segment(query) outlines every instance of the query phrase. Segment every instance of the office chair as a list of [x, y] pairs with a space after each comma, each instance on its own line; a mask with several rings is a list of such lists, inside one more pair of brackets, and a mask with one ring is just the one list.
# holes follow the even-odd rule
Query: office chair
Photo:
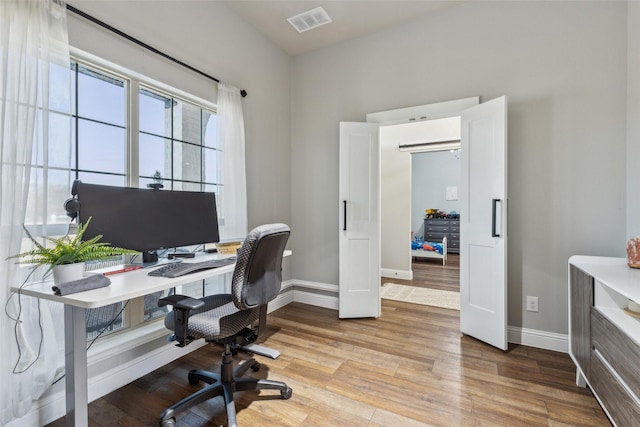
[[[265, 328], [267, 304], [278, 295], [281, 287], [281, 268], [283, 253], [291, 230], [284, 224], [270, 224], [255, 228], [248, 235], [237, 253], [237, 262], [233, 273], [231, 294], [212, 295], [199, 299], [178, 295], [167, 296], [159, 301], [159, 306], [172, 305], [174, 310], [165, 317], [165, 326], [173, 331], [178, 346], [184, 346], [195, 339], [203, 338], [207, 341], [224, 345], [220, 374], [199, 370], [191, 370], [188, 375], [189, 384], [196, 385], [202, 380], [208, 385], [165, 410], [160, 417], [160, 427], [170, 427], [175, 425], [177, 413], [217, 396], [223, 396], [225, 403], [229, 427], [237, 427], [236, 414], [233, 393], [237, 391], [272, 389], [279, 390], [283, 399], [289, 399], [293, 392], [285, 383], [273, 380], [240, 377], [250, 368], [254, 371], [259, 370], [260, 364], [252, 357], [234, 370], [232, 355], [236, 346], [255, 341], [260, 328]], [[258, 329], [252, 329], [251, 325], [259, 319]]]

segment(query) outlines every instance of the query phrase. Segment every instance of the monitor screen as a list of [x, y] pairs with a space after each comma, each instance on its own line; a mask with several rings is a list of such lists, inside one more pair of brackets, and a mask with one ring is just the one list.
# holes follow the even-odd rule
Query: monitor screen
[[82, 224], [92, 217], [85, 234], [86, 239], [102, 234], [101, 242], [106, 242], [114, 246], [141, 251], [149, 251], [201, 244], [219, 242], [219, 237], [215, 193], [159, 190], [87, 184], [78, 181], [76, 190], [80, 206], [78, 220]]

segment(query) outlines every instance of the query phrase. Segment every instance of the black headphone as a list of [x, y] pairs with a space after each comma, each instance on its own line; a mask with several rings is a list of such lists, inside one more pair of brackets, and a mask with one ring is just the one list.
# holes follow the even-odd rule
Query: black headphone
[[76, 218], [80, 210], [80, 202], [77, 197], [79, 184], [81, 184], [81, 181], [76, 179], [72, 184], [71, 193], [73, 197], [68, 199], [64, 202], [64, 206], [67, 216], [71, 218], [72, 220]]

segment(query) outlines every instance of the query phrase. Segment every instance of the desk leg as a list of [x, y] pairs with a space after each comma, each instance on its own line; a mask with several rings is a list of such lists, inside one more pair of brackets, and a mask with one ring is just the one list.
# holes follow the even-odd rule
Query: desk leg
[[66, 396], [66, 427], [86, 427], [88, 424], [88, 394], [87, 371], [86, 330], [86, 309], [67, 305], [65, 305], [65, 374]]

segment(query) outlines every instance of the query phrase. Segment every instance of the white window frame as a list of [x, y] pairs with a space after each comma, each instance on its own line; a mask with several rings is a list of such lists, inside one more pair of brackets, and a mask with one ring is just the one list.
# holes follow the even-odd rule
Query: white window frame
[[[139, 92], [141, 87], [167, 96], [178, 100], [190, 103], [211, 111], [217, 114], [217, 104], [188, 93], [96, 56], [76, 48], [70, 47], [71, 61], [82, 65], [117, 77], [125, 81], [127, 85], [125, 92], [126, 134], [126, 142], [127, 152], [125, 156], [125, 186], [139, 187]], [[138, 328], [156, 322], [162, 318], [152, 319], [144, 322], [144, 296], [129, 301], [124, 312], [125, 322], [122, 329], [109, 334], [109, 339], [125, 334], [133, 328]], [[205, 289], [206, 284], [203, 284], [201, 289]], [[217, 185], [224, 185], [220, 181]]]

